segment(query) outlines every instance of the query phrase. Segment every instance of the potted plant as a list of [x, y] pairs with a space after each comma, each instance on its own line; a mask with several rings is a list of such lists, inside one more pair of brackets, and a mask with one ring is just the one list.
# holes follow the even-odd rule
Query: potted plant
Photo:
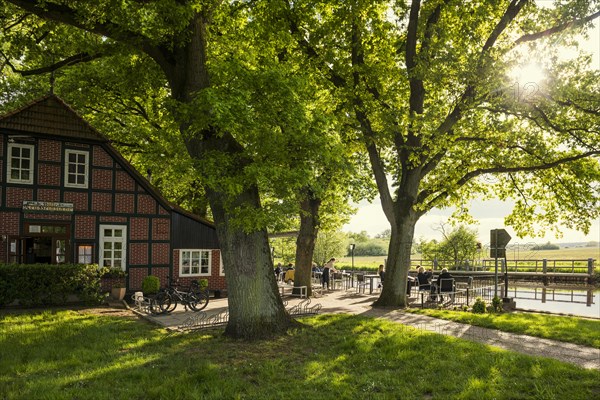
[[126, 292], [126, 288], [124, 284], [118, 283], [117, 283], [112, 286], [111, 291], [111, 297], [116, 300], [123, 300], [125, 296]]
[[109, 268], [104, 267], [101, 272], [102, 279], [105, 281], [107, 286], [110, 287], [111, 297], [117, 300], [123, 300], [126, 290], [126, 279], [127, 273], [120, 268], [113, 267]]

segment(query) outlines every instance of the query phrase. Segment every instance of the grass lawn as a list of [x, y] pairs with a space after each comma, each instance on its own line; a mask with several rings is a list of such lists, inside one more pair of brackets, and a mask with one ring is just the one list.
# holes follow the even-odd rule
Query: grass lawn
[[450, 337], [430, 333], [386, 321], [346, 315], [324, 315], [303, 320], [307, 327], [272, 340], [248, 343], [224, 339], [218, 330], [183, 334], [172, 334], [136, 319], [102, 316], [72, 311], [49, 312], [0, 316], [0, 398], [12, 399], [333, 399], [585, 399], [600, 397], [600, 372], [586, 370], [554, 360], [525, 356]]
[[469, 312], [426, 309], [410, 309], [411, 312], [487, 328], [544, 338], [579, 344], [600, 349], [600, 320], [595, 320], [573, 317], [539, 314], [527, 312], [523, 313], [518, 312], [495, 314], [476, 314]]

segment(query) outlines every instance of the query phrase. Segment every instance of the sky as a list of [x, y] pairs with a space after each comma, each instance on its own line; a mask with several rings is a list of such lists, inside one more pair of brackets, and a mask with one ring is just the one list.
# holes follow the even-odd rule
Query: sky
[[[471, 204], [470, 211], [475, 220], [479, 221], [478, 225], [470, 226], [479, 232], [479, 237], [483, 244], [489, 241], [491, 229], [505, 229], [512, 237], [511, 244], [522, 243], [544, 243], [549, 241], [553, 243], [588, 242], [592, 241], [600, 242], [600, 220], [593, 221], [590, 231], [587, 235], [581, 232], [559, 227], [562, 232], [562, 237], [556, 237], [551, 231], [543, 237], [532, 237], [518, 238], [512, 229], [504, 225], [504, 219], [511, 211], [513, 205], [497, 200], [481, 201], [475, 200]], [[359, 209], [347, 225], [342, 228], [347, 232], [358, 232], [365, 231], [372, 237], [390, 228], [389, 224], [383, 213], [378, 196], [371, 204], [365, 201], [353, 205]], [[441, 233], [434, 229], [441, 223], [446, 223], [452, 213], [452, 209], [446, 210], [434, 209], [420, 219], [416, 226], [415, 239], [424, 238], [429, 240], [434, 239], [441, 239]], [[592, 54], [592, 66], [600, 69], [600, 21], [596, 19], [594, 28], [589, 32], [589, 37], [581, 41], [581, 48], [585, 51]], [[569, 57], [575, 51], [567, 49], [563, 52], [565, 57]]]

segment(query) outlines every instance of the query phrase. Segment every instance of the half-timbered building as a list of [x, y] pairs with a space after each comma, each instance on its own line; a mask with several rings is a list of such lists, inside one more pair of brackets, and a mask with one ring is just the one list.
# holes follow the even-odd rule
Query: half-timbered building
[[130, 290], [140, 289], [143, 278], [150, 274], [159, 276], [163, 285], [170, 276], [185, 284], [187, 280], [207, 278], [211, 290], [225, 290], [224, 274], [215, 227], [211, 222], [190, 213], [170, 203], [128, 162], [124, 159], [105, 136], [98, 132], [57, 96], [48, 95], [12, 112], [0, 117], [0, 263], [96, 263], [103, 266], [120, 268], [128, 273], [127, 284]]

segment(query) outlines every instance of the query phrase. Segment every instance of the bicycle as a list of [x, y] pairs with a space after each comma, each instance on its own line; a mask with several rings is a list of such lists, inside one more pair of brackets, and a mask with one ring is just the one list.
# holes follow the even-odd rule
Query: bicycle
[[183, 304], [186, 310], [190, 309], [195, 312], [197, 312], [205, 308], [208, 304], [209, 298], [207, 290], [201, 289], [197, 281], [193, 281], [188, 291], [181, 291], [177, 288], [178, 282], [172, 282], [170, 278], [168, 278], [169, 285], [157, 294], [154, 300], [161, 313], [173, 312], [179, 303]]

